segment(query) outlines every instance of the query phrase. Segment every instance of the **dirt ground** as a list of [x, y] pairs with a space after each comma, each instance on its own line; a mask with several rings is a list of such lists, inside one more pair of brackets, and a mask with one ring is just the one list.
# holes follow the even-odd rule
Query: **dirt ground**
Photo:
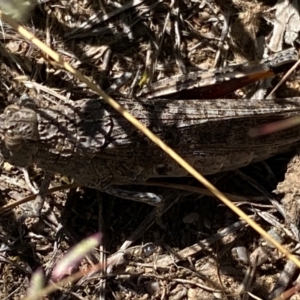
[[[148, 205], [116, 198], [85, 187], [64, 189], [63, 185], [71, 183], [71, 179], [57, 174], [51, 187], [62, 186], [62, 188], [48, 196], [44, 214], [39, 218], [22, 219], [22, 206], [1, 214], [0, 225], [0, 299], [23, 299], [27, 293], [32, 275], [40, 268], [44, 270], [46, 285], [50, 284], [53, 268], [69, 249], [86, 237], [98, 232], [103, 234], [102, 245], [81, 260], [78, 266], [66, 270], [66, 275], [86, 269], [104, 259], [111, 265], [109, 274], [92, 273], [46, 296], [45, 299], [220, 299], [272, 299], [298, 283], [299, 271], [255, 232], [241, 221], [232, 211], [215, 198], [181, 190], [147, 186], [129, 187], [137, 190], [157, 192], [165, 198], [170, 207], [162, 217], [163, 227], [155, 223], [153, 209]], [[245, 63], [264, 58], [274, 53], [297, 45], [298, 28], [290, 21], [298, 16], [298, 1], [223, 0], [197, 1], [192, 0], [160, 1], [52, 0], [35, 6], [24, 26], [63, 57], [68, 62], [106, 90], [125, 72], [144, 74], [144, 81], [154, 82], [173, 75], [214, 68], [222, 68], [232, 64]], [[57, 67], [55, 63], [6, 24], [2, 24], [0, 51], [1, 83], [1, 112], [7, 104], [25, 93], [44, 103], [87, 98], [96, 96], [69, 73]], [[283, 245], [297, 255], [298, 240], [291, 235], [285, 220], [277, 209], [283, 197], [273, 192], [283, 179], [293, 153], [286, 153], [236, 171], [227, 172], [208, 177], [220, 190], [240, 197], [237, 204], [267, 231], [271, 231]], [[28, 196], [33, 193], [25, 181], [23, 171], [3, 161], [0, 185], [1, 193], [0, 202], [2, 206]], [[296, 97], [300, 95], [297, 70], [276, 92], [277, 97]], [[227, 98], [249, 97], [259, 87], [255, 84], [228, 94]], [[40, 185], [44, 172], [32, 165], [28, 171], [31, 181]], [[199, 187], [195, 179], [185, 178], [169, 182]], [[268, 92], [283, 78], [280, 74], [268, 81]], [[128, 95], [132, 79], [117, 92]], [[289, 274], [286, 279], [282, 279], [283, 271]], [[283, 18], [279, 12], [288, 13]], [[278, 20], [283, 22], [280, 28]]]

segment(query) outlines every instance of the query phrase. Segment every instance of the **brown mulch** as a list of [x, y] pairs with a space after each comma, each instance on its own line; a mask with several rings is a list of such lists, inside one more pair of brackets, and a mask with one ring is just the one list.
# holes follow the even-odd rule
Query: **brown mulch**
[[[104, 193], [83, 187], [57, 191], [47, 197], [48, 207], [40, 219], [22, 219], [22, 211], [19, 207], [2, 215], [0, 220], [1, 260], [0, 299], [22, 299], [27, 293], [32, 275], [39, 267], [44, 270], [47, 286], [54, 266], [73, 245], [96, 232], [102, 232], [105, 255], [112, 266], [109, 274], [101, 276], [98, 272], [85, 277], [48, 296], [44, 299], [245, 299], [254, 299], [249, 293], [260, 299], [270, 299], [287, 260], [268, 244], [253, 230], [240, 222], [238, 217], [215, 198], [172, 189], [144, 186], [138, 186], [131, 189], [155, 192], [164, 196], [168, 203], [173, 203], [163, 216], [163, 228], [152, 221], [145, 223], [146, 218], [153, 215], [153, 208], [148, 205], [114, 198]], [[260, 59], [265, 55], [270, 55], [277, 46], [273, 33], [277, 1], [232, 0], [194, 1], [190, 0], [166, 1], [108, 1], [56, 0], [37, 5], [24, 25], [40, 39], [105, 90], [127, 71], [136, 74], [140, 69], [151, 82], [176, 74], [199, 70], [224, 67], [230, 64], [247, 62]], [[63, 99], [76, 100], [91, 97], [93, 93], [66, 71], [60, 69], [46, 56], [4, 23], [0, 46], [1, 112], [6, 105], [25, 93], [40, 101], [58, 102]], [[267, 213], [286, 229], [285, 221], [271, 201], [282, 200], [282, 195], [272, 194], [279, 182], [283, 181], [287, 165], [293, 154], [288, 153], [242, 169], [209, 177], [222, 191], [245, 197], [238, 205], [267, 231], [275, 229], [262, 214]], [[25, 180], [22, 170], [3, 162], [1, 176], [1, 206], [32, 194]], [[297, 71], [276, 92], [277, 97], [300, 96]], [[98, 263], [101, 249], [97, 249], [80, 262], [70, 273]], [[295, 238], [281, 232], [281, 243], [292, 250], [298, 245]], [[44, 173], [32, 165], [29, 171], [31, 180], [39, 185]], [[255, 89], [257, 85], [239, 90], [227, 97], [243, 97]], [[52, 186], [70, 183], [71, 179], [57, 174]], [[171, 182], [198, 186], [195, 180], [184, 178]], [[295, 269], [286, 288], [291, 287], [300, 273]], [[221, 237], [217, 234], [236, 223], [237, 228]], [[254, 269], [253, 262], [258, 251], [263, 251], [257, 256], [263, 261]], [[115, 255], [126, 240], [131, 251], [123, 248], [119, 257]], [[131, 81], [118, 91], [127, 94]], [[292, 47], [284, 37], [281, 42], [283, 48]], [[281, 77], [272, 79], [271, 86], [275, 85]]]

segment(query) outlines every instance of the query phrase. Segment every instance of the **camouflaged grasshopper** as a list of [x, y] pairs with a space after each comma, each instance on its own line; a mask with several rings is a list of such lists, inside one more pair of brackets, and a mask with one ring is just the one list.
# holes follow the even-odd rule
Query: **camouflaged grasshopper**
[[[34, 163], [45, 171], [45, 177], [39, 197], [43, 199], [53, 174], [59, 173], [72, 177], [77, 183], [128, 199], [144, 202], [153, 205], [159, 205], [162, 199], [155, 194], [124, 191], [119, 186], [134, 183], [144, 183], [153, 178], [189, 176], [186, 172], [165, 153], [134, 128], [128, 121], [124, 119], [109, 106], [98, 99], [89, 99], [66, 103], [46, 108], [40, 107], [30, 100], [21, 98], [16, 104], [8, 106], [0, 116], [0, 152], [4, 159], [17, 166], [26, 167]], [[121, 105], [155, 133], [196, 169], [205, 175], [236, 169], [258, 161], [264, 160], [276, 154], [294, 149], [300, 145], [300, 126], [266, 136], [253, 138], [249, 134], [250, 130], [273, 120], [281, 120], [300, 113], [300, 98], [269, 100], [228, 99], [186, 100], [167, 99], [160, 86], [151, 97], [165, 97], [149, 100], [149, 90], [144, 90], [143, 95], [148, 94], [148, 99], [143, 98], [142, 93], [138, 99], [118, 99]], [[275, 61], [271, 59], [257, 66], [250, 65], [251, 75], [243, 74], [249, 79], [265, 77], [286, 63], [295, 61], [295, 54], [290, 53], [287, 59], [280, 58]], [[219, 74], [226, 74], [213, 79], [216, 83], [231, 82], [230, 76], [225, 72], [219, 70]], [[236, 78], [241, 71], [241, 67], [230, 67]], [[184, 91], [181, 84], [181, 92], [192, 90], [192, 86], [184, 85]], [[36, 208], [37, 213], [41, 208], [41, 201]], [[159, 85], [152, 86], [152, 91]]]

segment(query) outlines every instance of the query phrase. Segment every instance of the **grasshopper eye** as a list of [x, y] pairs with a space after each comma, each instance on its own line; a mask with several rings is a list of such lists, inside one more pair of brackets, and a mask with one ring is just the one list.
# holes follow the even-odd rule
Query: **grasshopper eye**
[[4, 114], [5, 115], [10, 115], [20, 110], [20, 106], [13, 104], [8, 106], [4, 109], [3, 115]]
[[21, 136], [22, 135], [15, 134], [13, 131], [9, 130], [5, 133], [4, 138], [4, 142], [6, 146], [7, 149], [11, 151], [17, 151], [21, 148], [24, 141]]

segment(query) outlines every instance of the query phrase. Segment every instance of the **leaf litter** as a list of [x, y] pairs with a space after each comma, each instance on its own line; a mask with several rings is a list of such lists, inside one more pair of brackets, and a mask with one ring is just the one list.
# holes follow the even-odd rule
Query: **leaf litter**
[[[29, 290], [31, 274], [37, 277], [42, 266], [45, 278], [50, 278], [55, 266], [70, 248], [99, 230], [104, 236], [102, 245], [85, 256], [77, 266], [77, 270], [84, 270], [98, 263], [102, 254], [102, 265], [107, 264], [107, 272], [93, 273], [48, 296], [57, 299], [63, 295], [68, 299], [156, 299], [254, 299], [273, 299], [298, 283], [299, 270], [295, 268], [231, 212], [211, 197], [174, 189], [144, 186], [145, 191], [153, 191], [163, 195], [169, 204], [163, 217], [164, 229], [155, 224], [152, 207], [119, 199], [82, 187], [58, 190], [48, 197], [49, 206], [41, 218], [19, 221], [21, 207], [2, 215], [0, 225], [2, 268], [1, 298], [21, 299]], [[32, 16], [24, 23], [35, 35], [54, 49], [66, 60], [107, 90], [125, 71], [137, 74], [141, 69], [147, 83], [177, 74], [257, 60], [280, 50], [297, 45], [299, 16], [298, 1], [245, 1], [235, 0], [198, 2], [190, 0], [166, 1], [61, 1], [36, 3], [28, 2]], [[298, 202], [294, 184], [299, 169], [297, 156], [288, 164], [292, 154], [285, 154], [245, 168], [239, 172], [229, 172], [209, 177], [221, 190], [245, 198], [239, 203], [256, 221], [296, 254], [299, 242], [294, 217], [283, 209], [282, 203]], [[2, 24], [0, 51], [2, 109], [14, 98], [26, 93], [44, 104], [70, 99], [74, 100], [91, 97], [91, 92], [67, 72], [56, 68], [55, 64], [6, 25]], [[6, 164], [1, 173], [2, 206], [32, 193], [24, 178], [22, 170]], [[298, 76], [296, 71], [276, 92], [277, 97], [299, 96]], [[34, 166], [28, 170], [30, 180], [37, 188], [44, 174]], [[253, 86], [238, 90], [227, 97], [244, 97], [258, 86]], [[53, 183], [53, 187], [70, 183], [70, 179], [57, 175]], [[171, 184], [195, 185], [194, 179], [184, 178]], [[130, 92], [130, 81], [117, 92], [125, 95]], [[286, 167], [288, 171], [285, 181], [277, 187], [278, 196], [272, 192], [284, 178]], [[185, 222], [190, 215], [198, 215], [193, 221]], [[280, 79], [276, 78], [268, 83], [267, 88]]]

